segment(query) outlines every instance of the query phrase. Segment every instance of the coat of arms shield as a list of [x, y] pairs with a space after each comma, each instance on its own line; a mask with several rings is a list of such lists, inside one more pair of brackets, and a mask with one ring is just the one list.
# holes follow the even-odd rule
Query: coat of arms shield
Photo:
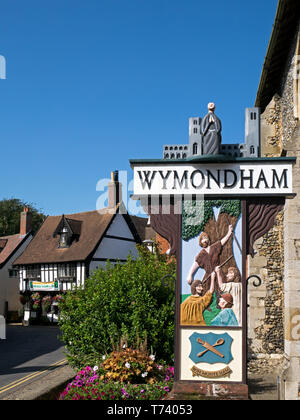
[[233, 340], [228, 333], [218, 334], [212, 333], [212, 332], [204, 334], [194, 332], [189, 338], [191, 345], [191, 352], [189, 356], [192, 361], [196, 364], [201, 363], [206, 363], [210, 364], [221, 363], [229, 364], [233, 359], [231, 351], [231, 345]]

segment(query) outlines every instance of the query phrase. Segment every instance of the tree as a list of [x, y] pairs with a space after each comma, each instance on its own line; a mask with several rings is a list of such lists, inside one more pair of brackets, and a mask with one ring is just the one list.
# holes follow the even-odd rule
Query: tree
[[127, 337], [128, 345], [133, 347], [138, 340], [147, 340], [148, 348], [152, 348], [157, 358], [171, 362], [174, 353], [174, 321], [175, 299], [175, 281], [173, 276], [175, 272], [175, 261], [168, 262], [168, 257], [157, 252], [152, 254], [142, 246], [138, 246], [140, 256], [135, 260], [129, 257], [127, 263], [114, 265], [107, 263], [105, 269], [100, 268], [87, 279], [83, 288], [68, 292], [64, 301], [60, 306], [61, 314], [59, 323], [62, 334], [62, 339], [68, 351], [68, 359], [71, 364], [78, 367], [87, 360], [91, 363], [97, 363], [97, 359], [106, 354], [110, 353], [119, 342], [122, 337]]
[[46, 217], [42, 212], [36, 209], [32, 203], [28, 203], [19, 199], [15, 198], [9, 199], [4, 199], [0, 201], [0, 237], [12, 235], [17, 234], [20, 230], [20, 214], [23, 210], [27, 206], [32, 215], [32, 231], [36, 232], [44, 221]]
[[[198, 236], [203, 231], [207, 232], [212, 244], [224, 237], [228, 230], [230, 223], [234, 229], [241, 214], [241, 200], [199, 200], [187, 201], [184, 203], [183, 214], [183, 230], [182, 234], [183, 240], [187, 241]], [[220, 263], [227, 261], [228, 258], [233, 255], [233, 241], [228, 241], [222, 251]], [[227, 272], [229, 267], [238, 267], [234, 258], [228, 261], [223, 267], [224, 272]], [[220, 208], [220, 213], [217, 221], [215, 218], [213, 208]]]

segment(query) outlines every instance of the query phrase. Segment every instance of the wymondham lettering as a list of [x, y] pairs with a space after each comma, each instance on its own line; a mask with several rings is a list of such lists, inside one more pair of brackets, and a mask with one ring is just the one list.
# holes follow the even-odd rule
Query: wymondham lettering
[[170, 170], [137, 170], [138, 178], [143, 191], [146, 193], [153, 193], [153, 191], [158, 189], [173, 194], [177, 191], [199, 192], [203, 192], [212, 190], [217, 193], [222, 193], [222, 190], [233, 190], [237, 193], [247, 189], [254, 193], [259, 192], [262, 188], [269, 190], [288, 189], [288, 169], [284, 168], [272, 169], [266, 170], [260, 167], [255, 167], [254, 169], [250, 168], [246, 169], [241, 168], [237, 169], [195, 169], [180, 171], [176, 169]]

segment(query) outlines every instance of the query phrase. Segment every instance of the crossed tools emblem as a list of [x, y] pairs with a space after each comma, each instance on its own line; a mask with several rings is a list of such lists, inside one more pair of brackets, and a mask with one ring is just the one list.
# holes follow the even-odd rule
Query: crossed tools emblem
[[210, 351], [218, 355], [219, 357], [224, 358], [224, 355], [214, 348], [217, 346], [223, 345], [225, 340], [222, 338], [218, 339], [215, 344], [211, 345], [205, 341], [204, 341], [200, 338], [197, 339], [197, 340], [206, 350], [203, 351], [197, 354], [197, 357], [199, 357], [203, 356], [206, 352]]

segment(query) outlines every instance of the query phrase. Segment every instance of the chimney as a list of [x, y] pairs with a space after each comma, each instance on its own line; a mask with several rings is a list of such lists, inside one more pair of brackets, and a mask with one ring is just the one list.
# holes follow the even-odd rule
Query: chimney
[[108, 185], [108, 208], [112, 209], [116, 207], [122, 200], [122, 185], [119, 181], [119, 174], [117, 170], [113, 172], [111, 172], [111, 180]]
[[25, 207], [23, 211], [22, 213], [21, 211], [20, 224], [20, 236], [24, 236], [29, 232], [31, 231], [32, 227], [32, 216], [30, 212], [29, 211], [28, 207]]

